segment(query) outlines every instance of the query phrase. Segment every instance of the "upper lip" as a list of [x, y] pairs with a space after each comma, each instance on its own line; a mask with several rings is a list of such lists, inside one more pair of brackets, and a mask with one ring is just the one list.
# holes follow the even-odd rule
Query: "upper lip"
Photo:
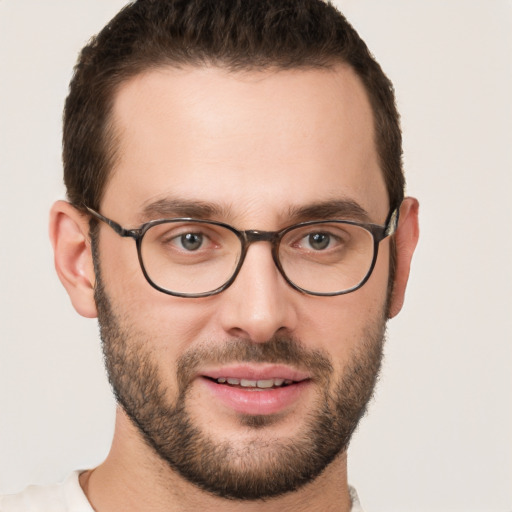
[[285, 365], [265, 364], [253, 365], [255, 364], [238, 364], [236, 365], [229, 365], [216, 368], [209, 368], [200, 372], [198, 376], [207, 377], [215, 380], [219, 378], [232, 378], [254, 380], [283, 379], [297, 382], [309, 379], [311, 375]]

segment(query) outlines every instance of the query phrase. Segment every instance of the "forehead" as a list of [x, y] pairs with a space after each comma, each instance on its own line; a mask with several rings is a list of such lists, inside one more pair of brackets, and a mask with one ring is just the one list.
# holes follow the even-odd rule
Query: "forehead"
[[102, 206], [104, 212], [134, 223], [151, 202], [181, 199], [218, 205], [217, 210], [224, 212], [225, 221], [259, 221], [258, 228], [263, 228], [262, 223], [286, 222], [286, 211], [308, 204], [343, 199], [358, 203], [377, 219], [386, 215], [388, 199], [375, 148], [372, 111], [363, 86], [351, 68], [340, 65], [329, 69], [306, 69], [233, 72], [217, 67], [161, 68], [136, 76], [121, 86], [115, 98], [113, 117], [118, 143], [116, 164], [106, 188]]

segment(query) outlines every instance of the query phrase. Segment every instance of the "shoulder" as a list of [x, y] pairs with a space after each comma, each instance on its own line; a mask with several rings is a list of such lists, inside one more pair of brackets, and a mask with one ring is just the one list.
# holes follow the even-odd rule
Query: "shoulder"
[[59, 484], [44, 486], [31, 485], [19, 493], [11, 495], [0, 496], [0, 512], [93, 512], [92, 508], [88, 502], [80, 486], [78, 479], [80, 472], [76, 471], [71, 474], [66, 480]]

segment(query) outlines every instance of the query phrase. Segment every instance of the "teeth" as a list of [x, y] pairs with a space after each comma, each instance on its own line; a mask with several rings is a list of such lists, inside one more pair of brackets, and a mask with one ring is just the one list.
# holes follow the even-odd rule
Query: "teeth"
[[244, 379], [241, 379], [240, 384], [243, 387], [256, 387], [257, 383], [257, 381]]
[[277, 381], [279, 381], [282, 379], [270, 379], [266, 380], [261, 380], [257, 381], [257, 387], [260, 388], [270, 388], [274, 386], [275, 385], [280, 385], [282, 384], [277, 384]]
[[268, 389], [274, 387], [280, 387], [284, 385], [288, 385], [292, 384], [293, 380], [279, 378], [273, 379], [258, 380], [254, 380], [231, 378], [219, 378], [215, 380], [219, 383], [223, 384], [227, 383], [227, 384], [235, 386], [239, 386], [247, 388], [253, 388]]

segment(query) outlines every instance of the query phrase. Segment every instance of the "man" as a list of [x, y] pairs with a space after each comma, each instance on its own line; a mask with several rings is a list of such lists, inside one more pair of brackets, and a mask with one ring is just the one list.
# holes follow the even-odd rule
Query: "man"
[[125, 7], [82, 52], [71, 84], [64, 115], [64, 170], [69, 202], [58, 201], [51, 210], [50, 229], [57, 272], [79, 315], [98, 318], [109, 377], [119, 405], [112, 448], [106, 460], [95, 469], [73, 474], [63, 486], [32, 489], [0, 501], [3, 510], [227, 510], [360, 510], [354, 490], [347, 485], [347, 446], [372, 394], [380, 366], [386, 321], [400, 312], [418, 232], [416, 199], [404, 197], [400, 129], [391, 85], [354, 30], [333, 7], [319, 0], [216, 0], [140, 0]]

